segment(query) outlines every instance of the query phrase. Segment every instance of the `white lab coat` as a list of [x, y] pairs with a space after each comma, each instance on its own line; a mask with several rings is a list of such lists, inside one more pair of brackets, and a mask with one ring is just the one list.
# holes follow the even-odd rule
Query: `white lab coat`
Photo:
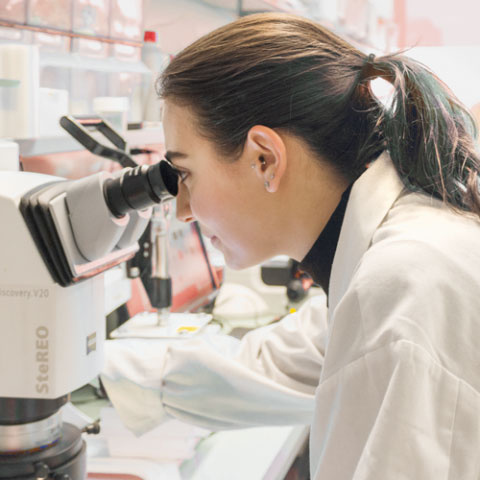
[[330, 283], [329, 310], [323, 297], [313, 299], [299, 311], [275, 325], [250, 332], [234, 350], [199, 339], [166, 345], [150, 341], [128, 340], [108, 342], [103, 381], [123, 421], [134, 431], [143, 432], [158, 424], [167, 415], [215, 429], [266, 424], [311, 424], [310, 448], [311, 478], [325, 480], [370, 479], [463, 480], [480, 478], [480, 222], [454, 213], [439, 201], [405, 191], [387, 154], [383, 154], [354, 184], [349, 199], [334, 261]]

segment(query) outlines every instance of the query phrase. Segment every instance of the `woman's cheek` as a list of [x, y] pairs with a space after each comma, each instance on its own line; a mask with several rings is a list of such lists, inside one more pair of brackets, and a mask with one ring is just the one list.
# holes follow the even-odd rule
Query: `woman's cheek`
[[190, 207], [196, 219], [208, 226], [211, 226], [212, 221], [214, 222], [217, 217], [221, 214], [221, 202], [216, 198], [214, 193], [199, 194], [195, 191], [190, 198]]

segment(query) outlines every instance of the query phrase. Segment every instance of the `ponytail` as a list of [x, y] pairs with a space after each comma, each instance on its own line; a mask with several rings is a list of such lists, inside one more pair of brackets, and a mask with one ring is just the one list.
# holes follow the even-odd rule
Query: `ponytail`
[[475, 141], [477, 130], [473, 117], [446, 86], [436, 76], [420, 63], [412, 59], [396, 55], [383, 57], [375, 60], [370, 56], [366, 62], [369, 67], [363, 76], [365, 80], [379, 76], [389, 81], [395, 86], [391, 105], [384, 109], [380, 121], [383, 137], [393, 163], [407, 188], [413, 191], [422, 191], [444, 201], [457, 210], [468, 211], [480, 216], [480, 157]]

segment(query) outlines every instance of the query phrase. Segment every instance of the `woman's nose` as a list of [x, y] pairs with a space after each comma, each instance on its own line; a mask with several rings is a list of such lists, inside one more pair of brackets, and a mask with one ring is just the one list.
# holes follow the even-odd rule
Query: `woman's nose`
[[178, 193], [176, 197], [176, 213], [177, 219], [183, 222], [190, 222], [194, 220], [194, 217], [191, 210], [190, 203], [190, 198], [188, 190], [185, 186], [180, 183], [178, 189]]

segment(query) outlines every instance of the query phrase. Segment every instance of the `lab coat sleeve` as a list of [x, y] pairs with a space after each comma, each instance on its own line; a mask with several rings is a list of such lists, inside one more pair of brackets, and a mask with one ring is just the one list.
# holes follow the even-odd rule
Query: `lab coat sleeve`
[[106, 341], [106, 362], [101, 377], [110, 399], [125, 425], [135, 433], [141, 434], [152, 429], [169, 416], [214, 430], [266, 425], [310, 424], [314, 407], [314, 392], [322, 369], [326, 332], [326, 307], [324, 294], [311, 299], [296, 313], [289, 315], [276, 324], [252, 331], [239, 342], [227, 336], [193, 338], [189, 340], [168, 342], [136, 339]]

